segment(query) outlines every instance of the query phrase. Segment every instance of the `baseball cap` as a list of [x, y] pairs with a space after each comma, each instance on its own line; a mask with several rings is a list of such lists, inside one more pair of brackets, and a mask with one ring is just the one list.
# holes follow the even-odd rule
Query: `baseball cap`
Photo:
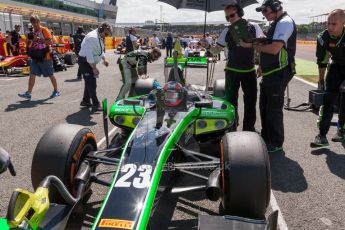
[[261, 6], [256, 8], [257, 13], [258, 12], [261, 12], [264, 8], [269, 7], [271, 7], [272, 8], [274, 3], [276, 3], [276, 2], [280, 4], [282, 3], [282, 2], [278, 0], [264, 0]]

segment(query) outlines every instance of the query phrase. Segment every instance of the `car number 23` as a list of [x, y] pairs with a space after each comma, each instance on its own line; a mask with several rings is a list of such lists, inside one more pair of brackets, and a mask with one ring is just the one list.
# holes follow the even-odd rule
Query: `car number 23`
[[[152, 166], [150, 165], [141, 165], [138, 167], [134, 164], [125, 164], [120, 168], [121, 176], [117, 181], [114, 186], [115, 187], [130, 187], [132, 186], [136, 188], [141, 189], [148, 187], [150, 183], [152, 170]], [[135, 173], [136, 175], [138, 171], [139, 175], [135, 176]]]

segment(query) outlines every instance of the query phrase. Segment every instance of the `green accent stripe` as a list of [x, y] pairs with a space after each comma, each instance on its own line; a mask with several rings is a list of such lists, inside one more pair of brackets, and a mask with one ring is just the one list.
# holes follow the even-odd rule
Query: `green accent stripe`
[[264, 73], [263, 72], [263, 76], [267, 76], [271, 74], [281, 70], [285, 68], [286, 67], [288, 66], [286, 65], [281, 67], [280, 67], [269, 71]]
[[148, 192], [143, 206], [145, 207], [144, 211], [141, 214], [138, 223], [136, 230], [145, 230], [149, 219], [154, 199], [156, 195], [157, 189], [161, 175], [162, 168], [169, 155], [170, 151], [169, 150], [171, 146], [175, 143], [183, 132], [178, 132], [189, 125], [193, 122], [193, 117], [198, 113], [196, 109], [194, 109], [186, 115], [186, 116], [176, 128], [174, 133], [170, 136], [165, 145], [165, 147], [162, 151], [159, 157], [153, 176], [151, 186]]
[[285, 48], [283, 47], [280, 54], [281, 60], [280, 66], [286, 66], [287, 64], [287, 52]]
[[256, 70], [255, 67], [254, 67], [250, 69], [240, 69], [228, 67], [225, 67], [225, 71], [231, 71], [241, 73], [247, 73], [252, 72]]

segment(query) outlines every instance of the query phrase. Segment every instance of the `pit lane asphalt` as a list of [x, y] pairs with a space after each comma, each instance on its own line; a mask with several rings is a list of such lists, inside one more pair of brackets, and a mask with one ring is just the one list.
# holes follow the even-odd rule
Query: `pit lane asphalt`
[[[272, 172], [272, 189], [289, 229], [345, 229], [345, 192], [345, 152], [342, 144], [332, 142], [328, 149], [313, 150], [309, 147], [309, 143], [317, 133], [316, 121], [317, 115], [310, 112], [297, 112], [285, 111], [284, 115], [286, 140], [284, 146], [285, 154], [274, 154], [270, 156]], [[12, 178], [8, 172], [0, 176], [0, 215], [5, 216], [8, 202], [12, 191], [18, 187], [32, 190], [30, 174], [32, 155], [40, 138], [48, 128], [55, 124], [64, 123], [80, 124], [91, 128], [99, 140], [104, 136], [102, 126], [102, 114], [91, 114], [86, 110], [80, 110], [79, 105], [83, 90], [83, 82], [75, 81], [76, 67], [71, 67], [65, 72], [56, 73], [62, 96], [52, 99], [47, 99], [51, 92], [51, 85], [48, 79], [38, 78], [34, 89], [32, 102], [24, 101], [16, 95], [26, 90], [28, 78], [0, 78], [0, 145], [9, 151], [17, 172], [17, 176]], [[193, 192], [188, 194], [169, 196], [162, 200], [153, 218], [152, 229], [186, 229], [197, 228], [197, 213], [215, 214], [218, 210], [218, 203], [208, 201], [202, 193]], [[108, 50], [107, 56], [111, 64], [108, 68], [100, 67], [101, 75], [98, 81], [98, 94], [100, 99], [107, 97], [110, 102], [115, 98], [121, 85], [119, 70], [115, 63], [117, 58]], [[93, 190], [93, 197], [88, 203], [86, 220], [83, 228], [87, 229], [97, 211], [106, 192], [104, 188], [95, 186]], [[293, 105], [306, 101], [308, 92], [313, 87], [294, 79], [290, 84], [290, 93]], [[148, 69], [151, 77], [164, 81], [162, 60], [156, 63], [149, 64]], [[205, 79], [205, 69], [189, 69], [188, 73], [189, 81], [193, 83], [203, 83]], [[223, 78], [224, 61], [216, 65], [215, 78]], [[192, 179], [188, 177], [182, 177], [182, 182], [191, 183]], [[333, 126], [329, 134], [329, 138], [336, 132]], [[256, 127], [260, 131], [259, 114]], [[267, 212], [272, 212], [270, 207]]]

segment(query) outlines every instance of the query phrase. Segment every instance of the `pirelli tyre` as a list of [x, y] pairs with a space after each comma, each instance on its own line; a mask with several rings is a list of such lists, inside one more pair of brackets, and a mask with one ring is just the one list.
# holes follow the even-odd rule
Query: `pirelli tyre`
[[222, 214], [237, 216], [254, 219], [264, 219], [267, 207], [269, 205], [270, 197], [271, 183], [270, 164], [266, 146], [262, 138], [256, 132], [232, 132], [227, 134], [222, 138], [221, 147], [221, 164], [222, 168], [221, 173], [221, 182], [222, 194], [220, 208]]
[[135, 91], [136, 95], [142, 95], [149, 94], [150, 92], [154, 87], [154, 79], [152, 78], [148, 78], [146, 79], [138, 79], [135, 84]]
[[218, 79], [220, 80], [215, 80], [213, 86], [213, 96], [221, 98], [225, 97], [225, 79]]
[[[49, 175], [53, 175], [59, 178], [64, 184], [72, 195], [76, 194], [74, 183], [74, 179], [82, 160], [89, 152], [97, 150], [96, 138], [90, 129], [78, 125], [64, 124], [59, 124], [49, 129], [41, 138], [35, 150], [32, 162], [31, 174], [32, 184], [35, 190], [37, 188], [42, 180]], [[51, 201], [55, 203], [63, 203], [63, 200], [55, 189], [56, 188], [52, 188], [49, 194]]]
[[64, 54], [64, 60], [65, 64], [69, 65], [73, 65], [75, 64], [77, 60], [76, 60], [77, 58], [75, 54], [71, 52], [68, 52]]

